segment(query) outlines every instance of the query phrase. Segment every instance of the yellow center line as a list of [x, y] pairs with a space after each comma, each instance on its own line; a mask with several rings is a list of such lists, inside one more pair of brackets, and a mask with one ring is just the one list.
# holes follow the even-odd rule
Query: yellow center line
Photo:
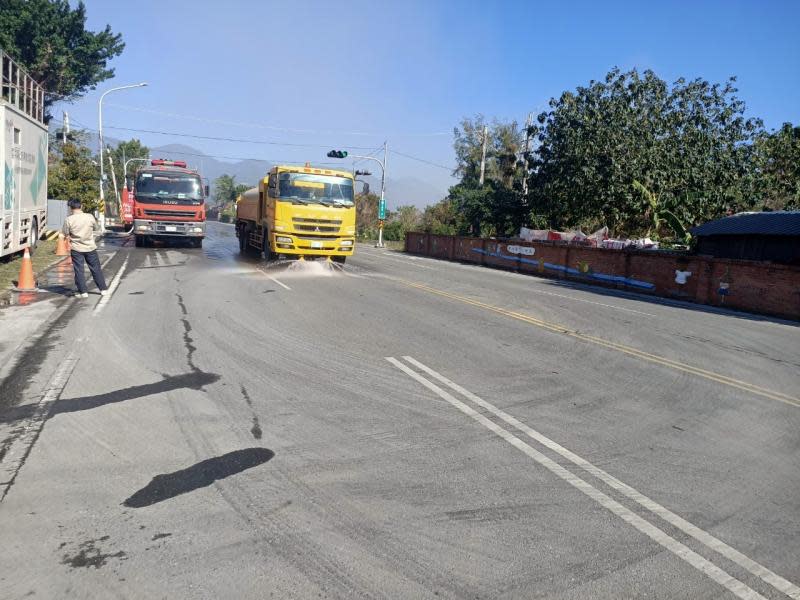
[[549, 322], [524, 314], [410, 281], [399, 279], [395, 280], [407, 286], [474, 306], [525, 322], [550, 331], [561, 334], [610, 349], [653, 363], [691, 374], [792, 406], [800, 408], [800, 399], [727, 376], [646, 352], [635, 348], [579, 332], [557, 324]]

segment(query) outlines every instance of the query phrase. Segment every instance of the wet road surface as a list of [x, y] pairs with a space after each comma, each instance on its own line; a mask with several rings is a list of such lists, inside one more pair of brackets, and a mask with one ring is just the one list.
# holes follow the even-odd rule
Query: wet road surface
[[110, 299], [68, 300], [46, 347], [29, 356], [38, 366], [6, 396], [0, 414], [0, 435], [18, 465], [0, 507], [0, 598], [309, 598], [498, 598], [800, 598], [800, 329], [794, 324], [739, 314], [694, 310], [517, 275], [360, 247], [344, 269], [315, 264], [296, 267], [240, 256], [232, 226], [212, 223], [203, 249], [119, 246], [105, 273], [117, 285]]

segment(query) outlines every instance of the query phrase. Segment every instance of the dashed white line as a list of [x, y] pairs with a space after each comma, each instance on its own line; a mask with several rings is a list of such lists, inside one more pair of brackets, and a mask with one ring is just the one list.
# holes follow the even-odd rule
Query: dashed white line
[[269, 279], [280, 286], [287, 290], [291, 291], [291, 288], [274, 277], [269, 275], [266, 275], [268, 279]]
[[482, 408], [490, 412], [507, 423], [602, 481], [612, 488], [719, 554], [744, 568], [778, 590], [795, 600], [800, 600], [800, 587], [787, 580], [669, 510], [663, 506], [532, 428], [422, 363], [409, 356], [403, 356], [406, 361], [452, 389]]
[[[698, 570], [742, 599], [759, 599], [763, 596], [632, 511], [557, 463], [505, 429], [496, 424], [477, 411], [393, 357], [385, 359], [413, 379], [533, 459], [538, 463], [643, 533]], [[758, 576], [794, 599], [794, 585], [759, 565], [761, 571]], [[430, 374], [460, 393], [466, 390], [442, 376], [436, 377], [435, 372], [410, 357], [403, 357], [408, 362]], [[474, 401], [480, 398], [468, 392], [465, 396]], [[768, 573], [774, 576], [769, 580], [763, 576]], [[488, 403], [482, 402], [480, 406], [487, 408]], [[711, 547], [719, 552], [719, 547]], [[553, 442], [556, 447], [562, 448]]]
[[107, 294], [103, 296], [95, 307], [92, 314], [95, 316], [101, 312], [102, 310], [110, 300], [119, 284], [121, 278], [128, 264], [128, 257], [126, 257], [123, 263], [109, 285]]

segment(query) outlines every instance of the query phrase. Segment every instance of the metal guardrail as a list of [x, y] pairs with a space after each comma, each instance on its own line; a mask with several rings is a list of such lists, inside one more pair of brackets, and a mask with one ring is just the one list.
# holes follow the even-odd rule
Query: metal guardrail
[[44, 124], [44, 88], [35, 80], [6, 53], [0, 48], [0, 98], [7, 103], [17, 108], [40, 123]]

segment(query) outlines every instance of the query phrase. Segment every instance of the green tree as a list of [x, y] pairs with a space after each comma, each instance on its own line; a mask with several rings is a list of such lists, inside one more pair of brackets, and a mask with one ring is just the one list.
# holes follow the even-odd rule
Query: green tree
[[450, 198], [446, 198], [435, 204], [426, 207], [421, 218], [421, 229], [426, 232], [435, 234], [446, 235], [455, 235], [464, 229], [464, 225], [460, 216], [456, 201]]
[[82, 1], [73, 9], [67, 0], [0, 0], [0, 46], [26, 69], [45, 89], [45, 115], [49, 121], [49, 109], [54, 102], [61, 100], [75, 100], [103, 81], [113, 77], [115, 71], [107, 66], [109, 61], [123, 52], [124, 45], [120, 34], [114, 34], [109, 26], [97, 33], [86, 30], [86, 10]]
[[[126, 162], [131, 159], [145, 159], [149, 158], [150, 152], [149, 148], [141, 144], [140, 140], [136, 139], [121, 142], [114, 148], [112, 148], [110, 153], [113, 163], [118, 186], [121, 191], [126, 182], [126, 175], [132, 177], [136, 172], [140, 168], [147, 163], [140, 160], [129, 162], [127, 169], [127, 174], [123, 172]], [[108, 162], [105, 163], [106, 171], [108, 170]], [[108, 153], [105, 160], [108, 161]]]
[[362, 194], [355, 195], [357, 237], [361, 239], [372, 240], [377, 238], [378, 218], [378, 205], [379, 199], [377, 195], [372, 193]]
[[99, 172], [97, 164], [93, 158], [88, 147], [69, 142], [59, 147], [58, 154], [52, 154], [48, 177], [48, 197], [61, 200], [79, 199], [82, 203], [83, 209], [87, 211], [95, 211], [99, 205], [99, 195], [98, 188]]
[[235, 184], [234, 189], [235, 199], [238, 199], [239, 196], [248, 190], [254, 187], [254, 186], [247, 184]]
[[237, 197], [236, 189], [235, 176], [224, 174], [215, 179], [214, 184], [214, 196], [215, 204], [219, 206], [223, 206], [235, 201]]
[[737, 209], [752, 207], [755, 201], [751, 143], [762, 128], [760, 120], [744, 118], [744, 103], [736, 97], [733, 78], [722, 85], [698, 79], [691, 81], [680, 79], [670, 86], [651, 71], [621, 71], [615, 68], [600, 82], [595, 81], [550, 101], [550, 110], [539, 115], [538, 136], [539, 145], [534, 153], [529, 196], [534, 215], [544, 215], [548, 225], [557, 228], [608, 224], [619, 234], [635, 235], [645, 232], [651, 224], [646, 215], [649, 205], [645, 196], [635, 190], [633, 182], [638, 181], [658, 198], [662, 209], [674, 214], [683, 223], [691, 225], [722, 215], [730, 207]]
[[384, 235], [385, 239], [393, 241], [400, 241], [405, 239], [405, 234], [410, 231], [419, 230], [421, 222], [420, 211], [415, 206], [408, 205], [401, 206], [395, 211], [388, 215], [387, 222], [384, 229]]
[[[463, 215], [460, 228], [462, 233], [505, 236], [514, 233], [527, 219], [527, 211], [521, 194], [522, 170], [519, 159], [523, 135], [516, 122], [504, 123], [496, 121], [489, 126], [483, 116], [479, 115], [472, 119], [463, 119], [461, 125], [454, 132], [454, 147], [457, 164], [455, 175], [461, 176], [461, 182], [451, 188], [448, 197]], [[484, 185], [480, 186], [480, 165], [483, 152], [484, 132], [487, 131]]]
[[773, 210], [788, 209], [800, 209], [800, 127], [785, 122], [779, 130], [771, 133], [765, 133], [758, 138], [755, 145], [755, 161], [757, 169], [759, 199], [765, 207]]

